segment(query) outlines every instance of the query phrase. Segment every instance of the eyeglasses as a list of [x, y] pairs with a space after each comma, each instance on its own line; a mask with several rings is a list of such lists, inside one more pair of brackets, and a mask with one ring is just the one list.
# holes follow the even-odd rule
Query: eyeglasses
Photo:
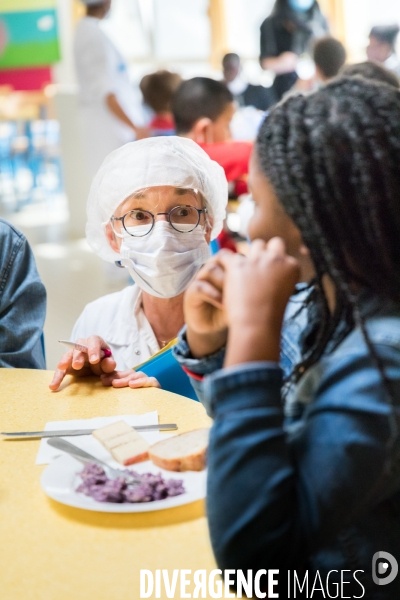
[[175, 206], [168, 212], [163, 212], [154, 214], [148, 211], [138, 209], [132, 210], [121, 217], [111, 217], [110, 221], [116, 234], [119, 233], [115, 231], [113, 223], [116, 221], [122, 222], [122, 226], [129, 235], [136, 237], [142, 237], [148, 235], [154, 227], [155, 223], [155, 216], [160, 215], [166, 215], [169, 223], [173, 229], [181, 233], [188, 233], [192, 231], [199, 225], [202, 213], [204, 216], [207, 212], [207, 209], [198, 209], [189, 205]]

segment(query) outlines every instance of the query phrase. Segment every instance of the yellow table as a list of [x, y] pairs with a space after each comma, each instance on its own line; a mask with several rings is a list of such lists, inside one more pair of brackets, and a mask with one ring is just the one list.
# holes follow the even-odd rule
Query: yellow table
[[[173, 569], [189, 569], [193, 571], [206, 568], [208, 575], [215, 565], [209, 540], [203, 500], [164, 511], [136, 514], [107, 514], [85, 511], [64, 506], [48, 498], [40, 488], [40, 478], [43, 468], [34, 464], [39, 444], [38, 440], [8, 441], [1, 440], [0, 445], [0, 592], [4, 600], [134, 600], [140, 598], [139, 581], [140, 569], [168, 569], [171, 579]], [[153, 410], [158, 410], [160, 422], [177, 422], [180, 432], [211, 424], [201, 404], [155, 388], [139, 390], [103, 388], [99, 382], [89, 379], [71, 383], [57, 393], [52, 393], [47, 387], [52, 375], [49, 371], [0, 369], [0, 431], [41, 430], [48, 421], [126, 414], [140, 414]], [[179, 582], [175, 598], [180, 598]], [[160, 598], [166, 598], [163, 585]]]

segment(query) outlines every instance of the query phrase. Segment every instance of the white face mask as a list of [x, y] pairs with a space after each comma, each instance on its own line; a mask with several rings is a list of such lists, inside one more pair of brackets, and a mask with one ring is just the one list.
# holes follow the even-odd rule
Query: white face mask
[[[198, 271], [210, 256], [209, 247], [204, 237], [204, 230], [199, 226], [191, 232], [183, 233], [175, 231], [167, 221], [157, 221], [150, 234], [142, 237], [124, 236], [120, 249], [121, 265], [127, 268], [132, 278], [141, 289], [154, 296], [161, 298], [170, 298], [178, 295], [185, 290]], [[135, 232], [139, 233], [140, 226], [135, 228]]]
[[292, 9], [296, 11], [308, 11], [314, 4], [314, 0], [289, 0], [289, 4]]

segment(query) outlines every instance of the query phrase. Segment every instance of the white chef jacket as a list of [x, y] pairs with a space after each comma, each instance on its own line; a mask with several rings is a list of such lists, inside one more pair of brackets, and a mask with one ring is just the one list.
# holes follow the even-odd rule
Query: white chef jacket
[[134, 111], [138, 102], [128, 76], [126, 64], [123, 58], [110, 39], [99, 26], [100, 19], [90, 16], [86, 16], [79, 21], [76, 28], [74, 43], [74, 53], [76, 73], [79, 86], [80, 120], [83, 141], [91, 178], [95, 175], [105, 157], [112, 151], [124, 144], [134, 139], [134, 131], [112, 114], [105, 103], [106, 97], [110, 94], [115, 94], [122, 108], [133, 122], [138, 121]]
[[70, 339], [75, 341], [79, 338], [86, 338], [92, 335], [99, 335], [108, 343], [113, 353], [114, 358], [117, 364], [117, 370], [124, 370], [131, 369], [147, 360], [161, 349], [159, 345], [150, 324], [145, 316], [142, 306], [142, 292], [138, 285], [131, 285], [118, 292], [107, 295], [87, 304], [74, 326]]

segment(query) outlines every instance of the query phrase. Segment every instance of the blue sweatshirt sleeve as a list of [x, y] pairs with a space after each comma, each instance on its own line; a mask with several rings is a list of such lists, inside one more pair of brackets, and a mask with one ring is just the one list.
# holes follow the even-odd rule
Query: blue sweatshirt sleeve
[[[201, 377], [212, 373], [222, 368], [225, 354], [225, 346], [212, 355], [199, 359], [195, 359], [192, 355], [186, 339], [186, 326], [184, 326], [178, 336], [178, 343], [172, 348], [173, 355], [180, 365], [192, 373]], [[203, 380], [189, 376], [191, 384], [198, 398], [205, 408], [207, 413], [210, 414], [209, 406], [204, 396], [203, 389]]]
[[[312, 554], [335, 540], [338, 531], [351, 524], [389, 493], [390, 483], [385, 479], [391, 458], [388, 443], [392, 410], [379, 373], [364, 347], [358, 352], [333, 359], [326, 367], [301, 423], [295, 430], [288, 431], [285, 425], [281, 398], [282, 372], [280, 368], [261, 363], [241, 366], [239, 370], [222, 370], [207, 378], [204, 390], [214, 422], [211, 432], [208, 461], [207, 511], [212, 545], [220, 569], [300, 569]], [[382, 345], [378, 351], [391, 381], [395, 397], [400, 398], [400, 349]], [[400, 417], [399, 405], [394, 408]]]

